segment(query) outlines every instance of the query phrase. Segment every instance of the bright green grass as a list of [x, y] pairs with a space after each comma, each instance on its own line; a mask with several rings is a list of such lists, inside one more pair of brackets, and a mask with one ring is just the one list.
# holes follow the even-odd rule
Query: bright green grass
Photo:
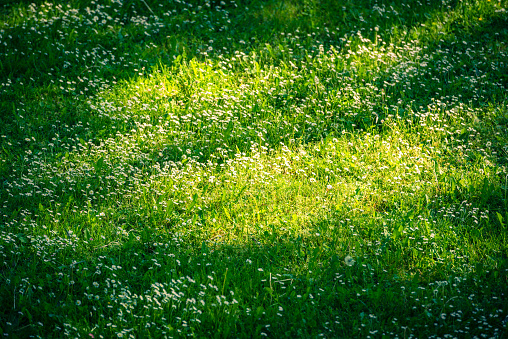
[[221, 337], [498, 338], [508, 337], [508, 49], [507, 1], [258, 1], [70, 1], [64, 3], [9, 1], [0, 8], [0, 334], [6, 337], [160, 338], [165, 337]]

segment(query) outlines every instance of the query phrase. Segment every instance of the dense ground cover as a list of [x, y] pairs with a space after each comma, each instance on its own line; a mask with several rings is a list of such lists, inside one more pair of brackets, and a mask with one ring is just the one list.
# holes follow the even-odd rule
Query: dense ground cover
[[312, 1], [269, 0], [233, 1], [72, 0], [64, 3], [11, 1], [0, 7], [0, 333], [7, 337], [262, 337], [344, 337], [401, 338], [508, 337], [508, 101], [508, 17], [506, 1]]

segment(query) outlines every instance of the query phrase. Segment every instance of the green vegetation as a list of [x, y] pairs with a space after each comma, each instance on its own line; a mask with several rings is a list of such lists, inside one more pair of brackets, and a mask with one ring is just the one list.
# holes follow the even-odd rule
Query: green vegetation
[[508, 2], [493, 0], [436, 1], [314, 0], [131, 0], [44, 2], [6, 1], [0, 12], [0, 335], [11, 338], [40, 337], [126, 338], [235, 337], [481, 338], [508, 337]]

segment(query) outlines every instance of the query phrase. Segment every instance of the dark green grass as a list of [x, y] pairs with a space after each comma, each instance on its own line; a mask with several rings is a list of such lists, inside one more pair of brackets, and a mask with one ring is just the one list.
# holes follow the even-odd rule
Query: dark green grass
[[0, 302], [0, 332], [9, 337], [275, 337], [503, 337], [507, 335], [507, 121], [507, 2], [271, 1], [198, 1], [161, 3], [149, 0], [116, 2], [72, 1], [61, 5], [42, 2], [7, 1], [0, 9]]

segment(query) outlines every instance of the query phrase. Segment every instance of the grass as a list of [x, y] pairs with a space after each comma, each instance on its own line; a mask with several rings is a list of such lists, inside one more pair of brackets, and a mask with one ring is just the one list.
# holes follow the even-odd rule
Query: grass
[[231, 337], [502, 338], [508, 336], [508, 92], [508, 14], [506, 1], [314, 1], [268, 0], [232, 1], [72, 0], [64, 3], [8, 1], [0, 8], [0, 331], [6, 337], [75, 337], [94, 338]]

